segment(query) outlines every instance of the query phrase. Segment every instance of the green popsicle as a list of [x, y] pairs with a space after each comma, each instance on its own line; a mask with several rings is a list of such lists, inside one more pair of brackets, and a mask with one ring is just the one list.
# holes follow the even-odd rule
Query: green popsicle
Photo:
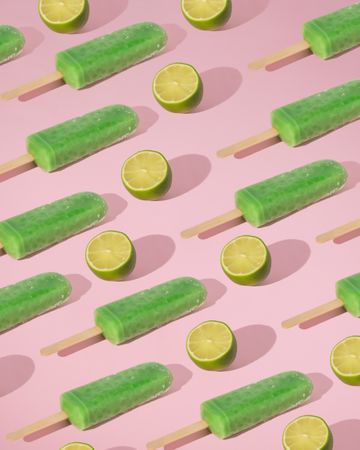
[[360, 272], [340, 280], [336, 284], [336, 290], [337, 298], [343, 301], [345, 309], [351, 314], [355, 317], [360, 317]]
[[103, 219], [107, 211], [107, 205], [104, 199], [97, 194], [90, 192], [82, 192], [56, 201], [0, 222], [0, 240], [6, 252], [15, 259], [19, 259], [48, 247], [86, 229], [95, 225]]
[[360, 3], [356, 3], [331, 13], [309, 21], [304, 24], [303, 33], [304, 39], [308, 42], [313, 53], [323, 59], [327, 59], [356, 46], [360, 45]]
[[19, 324], [27, 321], [37, 316], [66, 302], [70, 295], [71, 291], [71, 285], [67, 278], [57, 273], [43, 273], [15, 284], [0, 288], [0, 332], [7, 330]]
[[110, 76], [144, 60], [149, 58], [160, 52], [166, 44], [167, 40], [167, 36], [165, 30], [157, 24], [149, 22], [135, 24], [89, 41], [77, 46], [61, 52], [56, 55], [56, 69], [63, 74], [65, 82], [74, 88], [78, 89]]
[[28, 151], [34, 158], [36, 164], [46, 171], [50, 172], [69, 164], [124, 139], [133, 132], [134, 132], [138, 124], [138, 117], [135, 111], [123, 105], [112, 105], [97, 110], [80, 117], [74, 118], [63, 123], [41, 131], [31, 135], [27, 138], [27, 145]]

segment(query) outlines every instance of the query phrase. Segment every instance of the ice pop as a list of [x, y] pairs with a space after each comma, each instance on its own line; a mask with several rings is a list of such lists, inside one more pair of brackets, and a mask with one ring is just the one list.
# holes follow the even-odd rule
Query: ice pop
[[12, 26], [6, 25], [0, 25], [0, 64], [4, 63], [14, 58], [21, 53], [24, 47], [25, 43], [25, 38], [22, 32], [16, 28]]
[[54, 415], [7, 435], [7, 439], [13, 441], [20, 439], [57, 423], [67, 420], [76, 427], [83, 430], [113, 418], [162, 395], [168, 390], [172, 383], [172, 375], [168, 368], [158, 363], [152, 362], [138, 365], [128, 369], [66, 392], [61, 395], [60, 400], [61, 411]]
[[84, 230], [96, 225], [103, 219], [107, 211], [107, 205], [104, 199], [100, 196], [91, 192], [81, 192], [29, 211], [6, 220], [0, 222], [0, 242], [6, 253], [16, 259], [20, 259], [26, 256], [48, 247]]
[[306, 22], [303, 27], [303, 40], [285, 49], [257, 60], [250, 64], [249, 68], [255, 70], [264, 68], [283, 60], [297, 55], [301, 56], [304, 52], [311, 52], [325, 60], [357, 46], [360, 44], [360, 3], [356, 3], [334, 12]]
[[92, 337], [101, 335], [113, 344], [120, 344], [137, 337], [187, 314], [200, 307], [205, 300], [207, 294], [205, 286], [199, 281], [190, 277], [184, 277], [175, 279], [100, 307], [95, 310], [95, 320], [96, 326], [71, 337], [51, 345], [41, 350], [41, 354], [49, 355], [71, 347]]
[[66, 302], [70, 295], [71, 291], [71, 284], [67, 278], [57, 273], [43, 273], [38, 275], [5, 287], [0, 288], [0, 332], [10, 329], [17, 325], [28, 321], [37, 316]]
[[155, 55], [165, 47], [167, 40], [167, 35], [165, 30], [157, 24], [149, 22], [135, 24], [89, 41], [58, 53], [56, 57], [56, 71], [52, 73], [5, 93], [1, 97], [5, 100], [10, 100], [52, 82], [63, 79], [66, 83], [75, 89], [79, 89], [108, 77]]
[[345, 310], [355, 317], [360, 317], [360, 273], [355, 274], [340, 280], [336, 284], [336, 299], [304, 313], [298, 315], [283, 322], [282, 325], [285, 328], [290, 328], [321, 316], [332, 311], [339, 310]]
[[236, 209], [182, 232], [182, 237], [187, 238], [200, 234], [235, 219], [241, 219], [242, 217], [252, 225], [258, 227], [272, 222], [322, 199], [334, 194], [343, 187], [347, 179], [347, 173], [344, 167], [336, 161], [330, 160], [320, 160], [268, 179], [237, 191], [235, 197]]
[[136, 130], [138, 123], [138, 117], [135, 111], [126, 106], [114, 104], [89, 113], [30, 135], [27, 139], [27, 146], [28, 154], [0, 166], [0, 175], [11, 173], [15, 170], [25, 166], [29, 167], [29, 162], [34, 162], [46, 172], [51, 172], [69, 164], [79, 160], [126, 138]]
[[270, 145], [277, 139], [281, 140], [291, 147], [297, 146], [317, 137], [321, 136], [330, 131], [334, 130], [359, 118], [360, 116], [360, 80], [355, 80], [319, 93], [274, 110], [271, 114], [272, 126], [269, 130], [220, 150], [216, 153], [220, 157], [225, 157], [248, 150], [256, 145], [264, 144], [268, 143]]
[[201, 403], [201, 414], [202, 420], [189, 426], [147, 444], [147, 449], [152, 450], [160, 448], [177, 441], [198, 431], [208, 429], [220, 439], [224, 439], [244, 431], [273, 418], [291, 409], [301, 405], [310, 398], [313, 388], [312, 381], [305, 375], [299, 372], [284, 372], [209, 400]]

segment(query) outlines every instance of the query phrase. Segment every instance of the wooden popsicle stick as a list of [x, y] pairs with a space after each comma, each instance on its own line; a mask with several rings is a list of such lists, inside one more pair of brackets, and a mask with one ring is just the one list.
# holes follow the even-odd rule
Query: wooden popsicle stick
[[181, 236], [184, 238], [189, 238], [202, 233], [210, 230], [216, 227], [224, 224], [235, 219], [240, 218], [244, 215], [241, 210], [236, 208], [235, 209], [204, 222], [181, 232]]
[[217, 156], [222, 158], [236, 154], [242, 151], [247, 150], [256, 145], [262, 144], [275, 138], [279, 138], [279, 132], [274, 128], [270, 128], [270, 129], [239, 142], [235, 144], [229, 146], [217, 151]]
[[41, 355], [46, 356], [50, 355], [69, 348], [75, 345], [85, 341], [93, 337], [97, 336], [102, 335], [102, 331], [100, 327], [95, 326], [65, 339], [50, 345], [40, 350]]
[[47, 85], [47, 84], [63, 79], [63, 74], [57, 70], [53, 72], [44, 76], [31, 81], [20, 86], [14, 89], [8, 91], [0, 95], [0, 99], [5, 100], [9, 100], [20, 97], [20, 96]]
[[273, 53], [267, 56], [261, 58], [249, 64], [248, 68], [251, 70], [257, 70], [265, 68], [270, 65], [280, 61], [287, 58], [294, 56], [299, 53], [303, 52], [310, 49], [310, 46], [308, 42], [304, 40], [299, 42], [279, 51]]
[[155, 450], [164, 447], [164, 446], [172, 443], [189, 436], [195, 433], [208, 429], [208, 425], [206, 421], [201, 420], [178, 430], [160, 438], [156, 440], [152, 441], [147, 444], [147, 450]]
[[30, 435], [47, 428], [51, 426], [62, 422], [68, 419], [67, 414], [61, 411], [55, 414], [44, 419], [42, 419], [30, 425], [24, 427], [14, 432], [7, 434], [6, 439], [11, 441], [15, 441], [23, 438]]
[[356, 219], [356, 220], [350, 222], [346, 224], [331, 230], [320, 235], [316, 237], [316, 241], [319, 243], [324, 243], [335, 239], [344, 235], [360, 228], [360, 219]]
[[0, 164], [0, 176], [21, 168], [25, 168], [25, 166], [29, 166], [29, 169], [35, 166], [34, 161], [34, 157], [28, 153], [27, 153], [23, 155], [6, 163], [2, 164]]
[[315, 318], [322, 316], [322, 315], [337, 309], [344, 306], [343, 300], [336, 299], [329, 302], [319, 306], [306, 312], [300, 314], [282, 322], [282, 328], [290, 328], [308, 321]]

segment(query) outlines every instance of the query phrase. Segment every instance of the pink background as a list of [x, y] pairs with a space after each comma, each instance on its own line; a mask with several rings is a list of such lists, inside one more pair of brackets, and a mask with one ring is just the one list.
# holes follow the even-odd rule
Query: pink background
[[[165, 26], [169, 34], [169, 45], [162, 55], [87, 89], [76, 91], [65, 85], [30, 100], [1, 103], [1, 163], [25, 153], [25, 139], [28, 134], [111, 103], [123, 103], [135, 108], [140, 115], [141, 125], [135, 136], [66, 169], [48, 175], [37, 168], [0, 184], [0, 220], [78, 191], [89, 190], [104, 194], [110, 205], [109, 215], [103, 224], [23, 261], [15, 261], [6, 256], [0, 257], [0, 285], [4, 286], [45, 271], [56, 271], [69, 276], [75, 289], [69, 304], [1, 335], [0, 340], [0, 449], [56, 449], [73, 440], [87, 441], [98, 450], [131, 450], [144, 448], [146, 442], [199, 419], [200, 401], [285, 370], [300, 370], [311, 375], [316, 387], [312, 402], [225, 442], [211, 435], [187, 444], [189, 449], [280, 449], [282, 430], [290, 420], [302, 414], [320, 415], [330, 424], [334, 434], [336, 450], [358, 450], [360, 438], [359, 390], [341, 383], [333, 374], [329, 365], [329, 355], [333, 345], [346, 336], [358, 333], [358, 322], [347, 313], [307, 329], [282, 330], [279, 323], [291, 315], [335, 298], [335, 281], [359, 270], [360, 238], [355, 238], [339, 245], [332, 243], [321, 246], [313, 241], [316, 235], [358, 216], [360, 170], [358, 123], [354, 123], [293, 151], [281, 143], [241, 160], [215, 158], [215, 150], [269, 127], [269, 114], [272, 109], [302, 97], [358, 77], [360, 48], [327, 62], [311, 56], [276, 71], [249, 73], [246, 65], [255, 58], [300, 40], [303, 21], [350, 4], [348, 0], [315, 1], [275, 0], [235, 0], [232, 19], [223, 31], [205, 32], [192, 28], [182, 16], [178, 0], [91, 0], [92, 16], [82, 33], [71, 35], [56, 34], [46, 28], [39, 19], [34, 0], [1, 0], [1, 22], [15, 25], [24, 31], [28, 42], [23, 55], [0, 68], [0, 85], [2, 91], [54, 70], [54, 55], [57, 51], [138, 21], [151, 20]], [[350, 174], [350, 181], [345, 191], [259, 231], [246, 224], [230, 229], [207, 240], [182, 240], [178, 233], [183, 229], [232, 208], [235, 189], [323, 157], [345, 162]], [[67, 356], [40, 357], [39, 348], [93, 325], [93, 310], [100, 305], [175, 277], [189, 275], [206, 281], [209, 291], [207, 306], [199, 311], [119, 348], [103, 341]], [[61, 392], [150, 359], [169, 365], [174, 374], [174, 384], [169, 394], [84, 433], [70, 426], [31, 442], [6, 443], [4, 434], [59, 410], [58, 397]], [[169, 158], [174, 174], [174, 184], [167, 199], [154, 203], [137, 201], [127, 193], [120, 180], [120, 169], [124, 159], [139, 149], [158, 149]], [[120, 283], [98, 280], [84, 264], [84, 249], [91, 236], [108, 229], [123, 230], [134, 240], [138, 255], [138, 264], [130, 280]], [[163, 65], [181, 60], [195, 65], [204, 80], [205, 94], [201, 106], [194, 114], [177, 115], [166, 112], [154, 100], [151, 90], [152, 77]], [[238, 358], [231, 368], [224, 372], [206, 372], [196, 367], [185, 354], [185, 337], [192, 327], [207, 319], [224, 320], [234, 329], [238, 340]], [[273, 270], [264, 285], [256, 287], [238, 286], [229, 281], [222, 272], [219, 262], [220, 251], [231, 238], [247, 233], [259, 235], [269, 245], [273, 260]]]

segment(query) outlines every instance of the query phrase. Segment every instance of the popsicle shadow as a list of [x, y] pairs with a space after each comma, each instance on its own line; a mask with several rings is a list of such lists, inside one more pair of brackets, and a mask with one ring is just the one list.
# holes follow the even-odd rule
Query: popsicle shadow
[[244, 0], [240, 2], [238, 1], [232, 2], [232, 12], [231, 17], [229, 21], [221, 30], [226, 30], [234, 28], [244, 24], [250, 21], [258, 16], [265, 11], [269, 4], [270, 0]]
[[308, 376], [311, 380], [313, 383], [314, 387], [309, 403], [311, 403], [321, 399], [331, 388], [333, 384], [332, 380], [323, 374], [321, 373], [309, 373]]
[[239, 217], [239, 218], [234, 219], [227, 222], [221, 225], [220, 225], [198, 235], [198, 239], [205, 240], [223, 232], [227, 230], [238, 226], [246, 221], [243, 217]]
[[18, 99], [21, 102], [25, 102], [33, 99], [55, 89], [65, 85], [65, 84], [64, 80], [60, 79], [62, 80], [57, 80], [49, 83], [43, 86], [33, 90], [32, 91], [25, 94], [19, 96]]
[[169, 161], [172, 172], [172, 184], [168, 193], [164, 196], [162, 200], [169, 200], [180, 196], [190, 191], [198, 186], [206, 179], [210, 172], [211, 168], [210, 160], [204, 156], [196, 154], [189, 154], [180, 156]]
[[135, 448], [126, 446], [120, 446], [118, 447], [113, 447], [106, 450], [136, 450]]
[[143, 237], [134, 241], [133, 244], [135, 248], [137, 257], [137, 262], [134, 271], [127, 278], [127, 280], [135, 280], [151, 273], [163, 266], [171, 259], [175, 251], [175, 243], [170, 237], [163, 235], [158, 235], [154, 234]]
[[184, 366], [180, 364], [170, 364], [166, 366], [168, 367], [168, 368], [171, 372], [173, 376], [173, 381], [171, 386], [169, 390], [165, 395], [170, 395], [181, 390], [183, 386], [187, 384], [190, 380], [192, 378], [193, 374], [189, 369]]
[[214, 108], [227, 100], [235, 94], [241, 85], [242, 81], [241, 73], [236, 69], [232, 67], [220, 67], [216, 68], [213, 68], [201, 73], [201, 78], [203, 82], [203, 87], [204, 91], [203, 98], [198, 108], [193, 112], [195, 113], [202, 112]]
[[173, 50], [184, 40], [187, 35], [186, 31], [178, 25], [176, 24], [163, 24], [162, 26], [166, 31], [168, 38], [167, 44], [163, 52], [164, 54]]
[[234, 331], [234, 332], [238, 345], [242, 350], [238, 352], [237, 356], [231, 366], [226, 370], [235, 370], [246, 366], [259, 359], [271, 350], [275, 343], [277, 337], [274, 329], [269, 326], [259, 324], [242, 327]]
[[285, 239], [287, 240], [280, 241], [273, 244], [269, 245], [269, 251], [271, 255], [272, 262], [270, 274], [260, 285], [267, 285], [275, 283], [284, 279], [295, 273], [303, 267], [310, 257], [311, 253], [310, 247], [306, 242], [295, 239]]
[[14, 169], [6, 173], [0, 175], [0, 182], [2, 182], [19, 175], [32, 169], [37, 167], [36, 163], [34, 162], [30, 162], [20, 167]]
[[91, 282], [83, 276], [79, 274], [68, 274], [70, 275], [66, 275], [66, 277], [70, 282], [72, 286], [72, 291], [69, 300], [63, 305], [65, 306], [74, 303], [78, 301], [88, 292], [91, 287]]
[[139, 118], [139, 124], [134, 136], [137, 136], [144, 133], [155, 124], [158, 120], [159, 116], [156, 112], [149, 108], [145, 106], [136, 106], [132, 108], [138, 114]]
[[360, 236], [360, 229], [356, 229], [337, 238], [335, 238], [333, 242], [336, 244], [342, 244], [347, 242]]
[[126, 209], [127, 205], [127, 201], [118, 195], [113, 193], [104, 193], [106, 194], [102, 194], [102, 196], [105, 200], [107, 203], [109, 208], [106, 216], [104, 221], [100, 223], [102, 224], [106, 224], [114, 220]]
[[269, 139], [265, 141], [254, 145], [245, 150], [241, 151], [238, 152], [233, 155], [235, 159], [241, 159], [252, 155], [276, 144], [282, 141], [279, 137], [274, 137]]
[[224, 296], [227, 291], [227, 290], [226, 286], [217, 280], [215, 279], [203, 279], [200, 281], [204, 284], [207, 291], [207, 295], [206, 299], [204, 303], [198, 310], [202, 310], [210, 307], [214, 305], [218, 300]]
[[203, 438], [211, 433], [209, 429], [205, 429], [194, 433], [189, 436], [187, 436], [176, 441], [170, 444], [165, 445], [163, 448], [165, 450], [174, 450], [200, 439]]
[[300, 324], [299, 327], [301, 329], [308, 329], [316, 326], [322, 323], [332, 319], [344, 313], [345, 312], [345, 308], [344, 307], [340, 307], [338, 308], [321, 315], [313, 319], [311, 319], [305, 322]]
[[347, 420], [341, 421], [335, 424], [330, 427], [333, 434], [334, 440], [334, 449], [358, 450], [359, 446], [360, 436], [360, 420], [356, 419], [351, 419]]
[[100, 1], [96, 0], [89, 0], [89, 17], [88, 21], [84, 27], [78, 33], [84, 33], [95, 30], [113, 21], [125, 11], [128, 5], [128, 0], [106, 0], [106, 7], [104, 7], [104, 3]]
[[344, 161], [346, 162], [341, 162], [341, 163], [345, 168], [348, 173], [348, 178], [346, 184], [342, 190], [342, 192], [345, 192], [352, 189], [358, 185], [360, 181], [360, 165], [358, 162], [352, 161]]
[[70, 421], [66, 419], [56, 424], [43, 429], [27, 436], [24, 439], [25, 442], [32, 442], [44, 437], [68, 426], [71, 425]]
[[0, 389], [0, 398], [5, 396], [15, 391], [25, 384], [32, 376], [35, 369], [35, 365], [32, 359], [26, 356], [22, 355], [8, 355], [0, 358], [0, 372], [1, 376]]
[[39, 46], [44, 40], [44, 35], [38, 30], [32, 27], [26, 26], [24, 27], [19, 27], [20, 31], [24, 34], [25, 38], [25, 44], [23, 52], [18, 56], [20, 57], [25, 56], [29, 54]]
[[288, 57], [269, 65], [264, 69], [269, 72], [270, 72], [278, 70], [282, 68], [298, 61], [308, 56], [314, 55], [310, 49], [306, 49], [294, 55], [288, 56]]

